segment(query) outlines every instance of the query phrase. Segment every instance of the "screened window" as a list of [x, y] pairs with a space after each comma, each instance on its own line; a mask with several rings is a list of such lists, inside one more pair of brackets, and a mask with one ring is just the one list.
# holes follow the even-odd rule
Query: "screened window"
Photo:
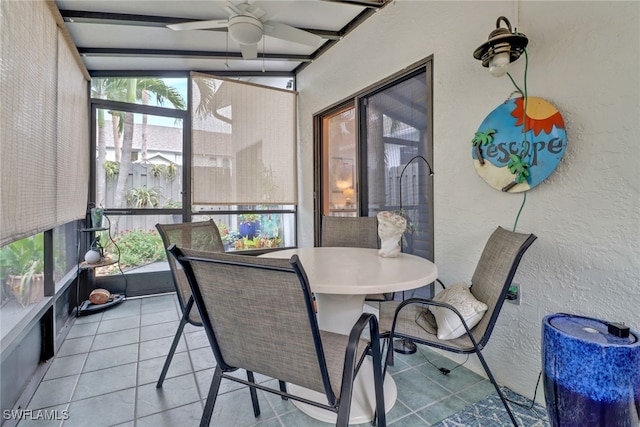
[[107, 256], [119, 260], [119, 264], [97, 268], [94, 272], [97, 276], [119, 274], [120, 268], [124, 271], [140, 268], [165, 259], [164, 248], [155, 227], [158, 222], [183, 222], [184, 164], [183, 148], [185, 137], [185, 123], [189, 123], [186, 110], [188, 79], [148, 77], [141, 76], [132, 78], [98, 78], [92, 80], [92, 97], [94, 124], [95, 170], [92, 203], [105, 209], [105, 217], [101, 226], [107, 229], [85, 237], [88, 245], [100, 245]]
[[191, 187], [193, 219], [212, 219], [218, 224], [227, 251], [271, 249], [296, 245], [296, 216], [297, 192], [295, 136], [296, 122], [296, 92], [192, 73]]
[[296, 203], [295, 136], [295, 121], [296, 95], [293, 91], [278, 90], [257, 85], [194, 74], [192, 78], [192, 143], [193, 175], [192, 179], [193, 203], [197, 205], [291, 205]]
[[[139, 272], [156, 269], [150, 265], [164, 260], [164, 249], [154, 224], [214, 219], [229, 251], [261, 249], [295, 246], [296, 199], [295, 140], [295, 92], [193, 73], [191, 78], [175, 79], [156, 77], [120, 78], [115, 77], [94, 79], [92, 85], [95, 149], [95, 175], [92, 196], [94, 204], [105, 208], [104, 230], [91, 235], [91, 242], [98, 238], [106, 254], [120, 260], [119, 264], [94, 269], [97, 276], [119, 274], [121, 268], [126, 272], [133, 269]], [[278, 79], [277, 86], [286, 85], [288, 80]], [[191, 110], [185, 109], [190, 101]]]

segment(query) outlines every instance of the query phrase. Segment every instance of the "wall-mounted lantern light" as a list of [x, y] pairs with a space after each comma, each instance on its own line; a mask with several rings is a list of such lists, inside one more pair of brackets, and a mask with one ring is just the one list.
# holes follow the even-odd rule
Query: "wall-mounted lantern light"
[[[512, 31], [511, 25], [508, 19], [501, 15], [496, 22], [496, 29], [491, 32], [487, 41], [475, 50], [473, 54], [474, 58], [481, 60], [484, 67], [488, 67], [492, 75], [499, 77], [507, 73], [510, 63], [515, 62], [523, 52], [528, 43], [528, 39], [524, 34]], [[501, 20], [505, 23], [508, 28], [502, 28], [500, 25]]]

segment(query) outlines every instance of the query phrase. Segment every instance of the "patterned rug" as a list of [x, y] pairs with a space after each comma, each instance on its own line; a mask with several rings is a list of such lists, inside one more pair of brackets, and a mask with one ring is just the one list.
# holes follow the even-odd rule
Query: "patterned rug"
[[[493, 394], [483, 400], [469, 406], [462, 411], [438, 423], [433, 425], [433, 427], [509, 427], [513, 425], [498, 395], [494, 392]], [[520, 427], [550, 427], [545, 407], [535, 403], [532, 409], [527, 409], [531, 405], [531, 401], [508, 389], [502, 389], [507, 399], [523, 404], [526, 408], [522, 407], [510, 402], [509, 405]]]

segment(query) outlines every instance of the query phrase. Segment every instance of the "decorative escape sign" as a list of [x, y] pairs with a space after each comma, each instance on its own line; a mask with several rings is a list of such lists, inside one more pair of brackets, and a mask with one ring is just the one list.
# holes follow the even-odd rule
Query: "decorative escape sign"
[[524, 116], [525, 100], [522, 96], [514, 99], [510, 99], [493, 110], [482, 122], [472, 141], [472, 156], [478, 174], [493, 188], [506, 192], [520, 192], [529, 190], [542, 182], [555, 170], [564, 154], [567, 143], [564, 121], [561, 115], [554, 106], [542, 98], [528, 97], [526, 104], [526, 119]]

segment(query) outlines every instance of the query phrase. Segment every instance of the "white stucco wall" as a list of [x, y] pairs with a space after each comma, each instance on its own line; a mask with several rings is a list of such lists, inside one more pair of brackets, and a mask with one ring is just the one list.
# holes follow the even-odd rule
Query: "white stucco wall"
[[[494, 78], [471, 56], [474, 49], [484, 42], [501, 14], [529, 38], [528, 95], [545, 98], [556, 106], [565, 119], [569, 145], [563, 160], [551, 177], [528, 193], [517, 231], [534, 232], [539, 237], [524, 257], [515, 280], [522, 285], [522, 305], [506, 304], [485, 354], [499, 382], [531, 398], [540, 368], [541, 319], [549, 313], [566, 312], [625, 322], [640, 331], [640, 60], [640, 2], [504, 2], [410, 1], [398, 0], [376, 14], [299, 74], [297, 84], [299, 95], [300, 246], [313, 245], [313, 147], [312, 116], [320, 110], [432, 54], [434, 59], [435, 259], [444, 282], [469, 281], [485, 241], [497, 224], [511, 230], [523, 198], [522, 194], [505, 194], [493, 189], [476, 174], [471, 158], [471, 139], [484, 117], [514, 90], [508, 77]], [[524, 57], [511, 68], [515, 80], [522, 85]], [[466, 365], [478, 371], [482, 370], [475, 358]]]

